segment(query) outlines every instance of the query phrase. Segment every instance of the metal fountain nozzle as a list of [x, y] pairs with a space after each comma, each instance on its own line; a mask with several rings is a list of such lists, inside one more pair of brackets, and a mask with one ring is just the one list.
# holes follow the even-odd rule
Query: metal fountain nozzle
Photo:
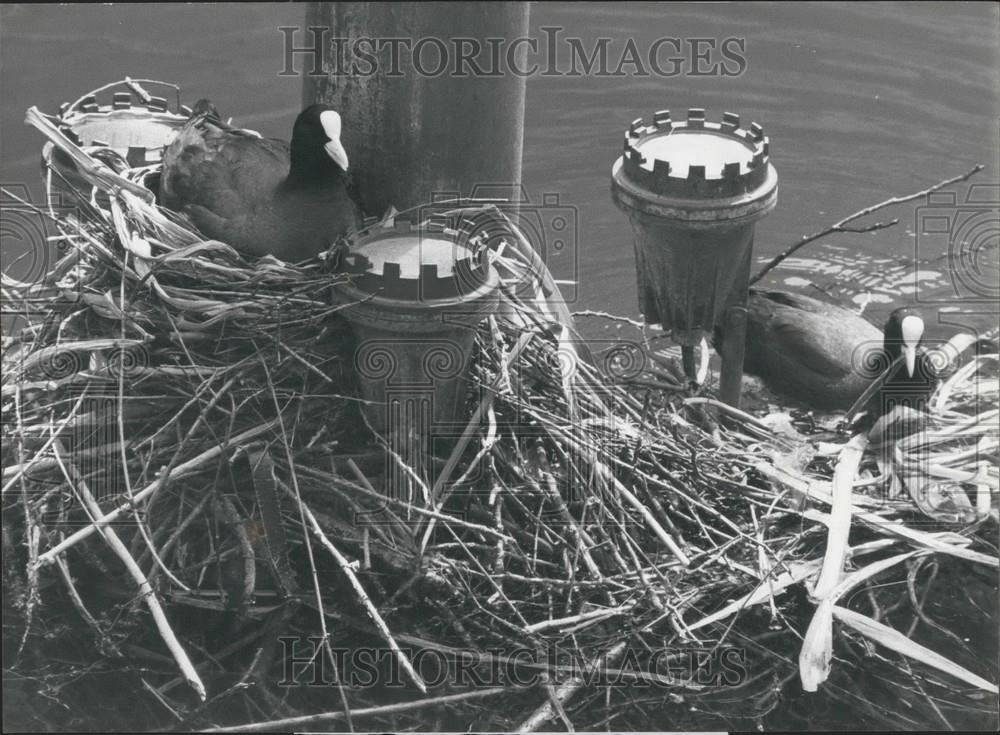
[[335, 300], [344, 306], [341, 313], [351, 325], [357, 340], [355, 362], [369, 424], [388, 439], [390, 445], [419, 472], [425, 471], [433, 437], [446, 440], [464, 426], [464, 400], [469, 385], [468, 374], [477, 325], [498, 307], [500, 279], [488, 260], [486, 249], [469, 238], [472, 228], [435, 221], [419, 226], [397, 219], [393, 226], [378, 227], [355, 242], [342, 265], [350, 280], [334, 286]]
[[[674, 121], [669, 111], [656, 112], [648, 125], [641, 118], [632, 122], [625, 135], [624, 151], [612, 168], [612, 195], [616, 204], [628, 215], [633, 227], [640, 309], [648, 323], [657, 323], [672, 331], [673, 339], [689, 351], [723, 318], [729, 307], [745, 305], [755, 222], [776, 207], [778, 176], [769, 159], [769, 140], [756, 122], [743, 129], [738, 115], [726, 111], [720, 122], [706, 120], [704, 109], [691, 108], [685, 121]], [[742, 372], [742, 347], [737, 366]]]

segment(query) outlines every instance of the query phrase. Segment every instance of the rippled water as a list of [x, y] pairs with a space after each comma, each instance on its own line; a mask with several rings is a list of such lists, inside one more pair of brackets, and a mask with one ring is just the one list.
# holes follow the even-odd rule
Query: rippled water
[[[772, 141], [772, 159], [781, 177], [778, 209], [758, 225], [755, 254], [762, 262], [804, 236], [889, 196], [914, 192], [984, 162], [988, 168], [970, 183], [951, 187], [960, 204], [972, 193], [982, 201], [964, 209], [944, 207], [946, 215], [972, 218], [963, 225], [951, 223], [954, 236], [928, 235], [922, 221], [927, 201], [909, 203], [867, 218], [864, 223], [899, 218], [896, 227], [871, 234], [839, 234], [811, 244], [774, 271], [765, 283], [807, 291], [818, 288], [866, 307], [873, 318], [882, 318], [893, 304], [918, 299], [943, 313], [987, 310], [973, 297], [997, 294], [997, 231], [989, 204], [997, 202], [996, 171], [1000, 101], [995, 74], [998, 65], [998, 6], [991, 4], [838, 4], [673, 5], [619, 4], [542, 4], [532, 8], [532, 36], [542, 38], [542, 26], [561, 26], [561, 37], [579, 37], [589, 49], [598, 37], [610, 37], [609, 57], [618, 59], [628, 38], [645, 50], [658, 38], [744, 38], [747, 68], [741, 76], [532, 77], [529, 81], [524, 154], [524, 183], [533, 202], [551, 193], [577, 214], [577, 244], [549, 260], [559, 277], [578, 281], [576, 307], [637, 316], [629, 225], [609, 198], [609, 172], [628, 121], [661, 108], [705, 107], [712, 116], [729, 109], [763, 124]], [[3, 95], [0, 182], [29, 184], [34, 197], [42, 196], [37, 176], [40, 135], [22, 125], [23, 110], [33, 103], [50, 112], [90, 88], [125, 75], [158, 78], [181, 84], [188, 101], [208, 95], [237, 122], [285, 138], [301, 100], [299, 79], [277, 76], [284, 65], [280, 25], [303, 25], [302, 6], [218, 5], [194, 6], [144, 4], [107, 7], [3, 7], [0, 34], [0, 85]], [[989, 326], [996, 317], [979, 315], [963, 319], [972, 326]], [[3, 256], [8, 264], [19, 245], [7, 238]], [[964, 257], [956, 270], [948, 248]]]

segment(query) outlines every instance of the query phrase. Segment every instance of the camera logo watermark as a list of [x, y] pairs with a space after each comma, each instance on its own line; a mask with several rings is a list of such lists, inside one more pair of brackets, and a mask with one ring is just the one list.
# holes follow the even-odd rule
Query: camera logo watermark
[[[942, 392], [942, 386], [960, 369], [961, 357], [951, 342], [920, 343], [911, 370], [902, 354], [893, 360], [880, 340], [859, 344], [852, 355], [852, 372], [869, 384], [864, 405], [858, 407], [859, 414], [853, 429], [866, 431], [882, 476], [879, 485], [865, 489], [866, 496], [890, 506], [904, 500], [915, 504], [923, 516], [909, 522], [933, 526], [940, 522], [966, 524], [989, 515], [991, 502], [988, 487], [979, 481], [986, 478], [990, 464], [989, 443], [978, 442], [975, 434], [956, 433], [953, 427], [930, 418], [941, 409], [938, 403], [954, 393], [951, 389]], [[988, 408], [988, 395], [979, 396], [980, 382], [972, 381], [960, 387], [962, 411], [974, 416]], [[942, 453], [961, 460], [963, 469], [941, 472]], [[963, 326], [969, 344], [989, 344], [989, 340], [972, 328]]]
[[940, 191], [928, 195], [926, 203], [915, 210], [916, 262], [923, 262], [947, 254], [948, 272], [952, 285], [952, 293], [925, 294], [916, 288], [917, 299], [924, 303], [954, 304], [957, 299], [964, 305], [989, 304], [995, 311], [1000, 295], [1000, 186], [993, 184], [974, 184], [968, 186], [964, 194], [953, 191]]
[[[602, 420], [568, 421], [560, 450], [551, 446], [552, 438], [531, 412], [539, 391], [567, 395], [570, 404], [586, 402], [596, 394], [604, 394], [615, 383], [636, 378], [646, 369], [647, 359], [643, 345], [625, 340], [586, 340], [566, 337], [536, 350], [540, 359], [513, 362], [505, 368], [502, 383], [467, 394], [471, 382], [466, 375], [472, 351], [472, 342], [399, 336], [364, 340], [359, 345], [354, 362], [370, 404], [365, 411], [383, 427], [388, 449], [385, 472], [387, 497], [412, 502], [421, 481], [428, 487], [434, 485], [434, 457], [448, 457], [467, 433], [469, 418], [463, 409], [475, 404], [482, 421], [482, 406], [493, 406], [503, 418], [503, 431], [516, 436], [527, 482], [548, 498], [542, 514], [550, 524], [572, 523], [566, 508], [590, 500], [589, 486], [592, 481], [577, 474], [580, 467], [594, 467], [597, 459], [607, 470], [598, 481], [628, 483], [631, 470], [628, 456], [640, 438], [638, 428], [610, 412]], [[483, 453], [448, 479], [454, 482], [459, 475], [468, 493], [489, 492], [490, 456]], [[382, 524], [385, 506], [356, 514], [356, 524]], [[547, 391], [538, 382], [550, 382]], [[605, 457], [609, 449], [614, 457]]]
[[413, 74], [423, 77], [501, 77], [509, 75], [523, 77], [567, 77], [590, 76], [617, 77], [738, 77], [747, 71], [746, 39], [739, 37], [661, 37], [648, 44], [640, 44], [633, 38], [600, 37], [592, 41], [564, 35], [566, 29], [556, 26], [543, 26], [539, 37], [492, 38], [455, 37], [446, 39], [430, 36], [418, 38], [400, 37], [336, 38], [330, 26], [283, 26], [278, 28], [284, 39], [284, 66], [278, 76], [299, 76], [366, 77], [370, 76], [403, 77]]
[[[138, 343], [122, 342], [103, 349], [75, 349], [59, 346], [41, 348], [22, 363], [7, 368], [18, 371], [17, 378], [21, 383], [52, 386], [62, 385], [67, 395], [65, 404], [73, 413], [57, 420], [60, 427], [59, 440], [64, 454], [60, 462], [33, 462], [23, 470], [23, 479], [42, 504], [42, 520], [68, 525], [89, 525], [90, 519], [86, 513], [77, 511], [81, 506], [75, 493], [80, 483], [84, 483], [94, 500], [105, 510], [124, 501], [128, 488], [122, 454], [123, 438], [119, 422], [128, 404], [121, 402], [116, 381], [123, 380], [128, 383], [143, 375], [151, 360], [147, 347]], [[18, 426], [17, 417], [4, 410], [4, 441], [13, 441]], [[79, 374], [106, 376], [109, 382], [87, 384], [75, 382]], [[123, 515], [114, 524], [135, 523], [136, 515]]]
[[48, 204], [34, 202], [29, 187], [23, 183], [13, 184], [0, 184], [0, 250], [3, 254], [3, 271], [6, 276], [27, 284], [36, 283], [48, 273], [53, 263], [53, 256], [61, 258], [67, 244], [56, 226], [55, 220], [67, 221], [78, 216], [78, 208], [70, 204], [63, 204], [61, 195], [55, 194]]
[[[440, 191], [411, 215], [412, 221], [393, 223], [393, 231], [412, 239], [422, 264], [426, 256], [435, 263], [426, 274], [421, 266], [419, 285], [427, 278], [435, 285], [448, 273], [456, 280], [453, 297], [442, 308], [440, 288], [410, 288], [409, 305], [397, 314], [379, 308], [365, 316], [358, 314], [361, 333], [353, 361], [366, 402], [365, 414], [388, 445], [385, 473], [387, 497], [408, 502], [438, 486], [460, 480], [469, 492], [489, 492], [490, 455], [481, 453], [442, 480], [441, 463], [456, 452], [472, 457], [472, 450], [466, 445], [471, 412], [485, 421], [484, 411], [496, 409], [506, 431], [516, 435], [528, 481], [548, 498], [545, 511], [553, 524], [568, 522], [567, 505], [588, 501], [585, 485], [594, 479], [581, 478], [577, 468], [593, 466], [609, 446], [617, 450], [616, 457], [602, 466], [600, 482], [628, 482], [629, 468], [617, 455], [627, 455], [638, 431], [610, 413], [603, 420], [569, 421], [563, 448], [555, 447], [531, 408], [539, 392], [567, 396], [570, 404], [585, 403], [610, 384], [636, 378], [647, 368], [644, 346], [626, 341], [585, 341], [558, 325], [569, 318], [567, 304], [577, 301], [579, 216], [578, 208], [563, 202], [558, 193], [547, 192], [534, 202], [520, 185], [479, 183], [468, 192]], [[537, 336], [529, 360], [511, 360], [495, 378], [499, 384], [470, 391], [475, 364], [474, 332], [490, 315], [532, 326], [543, 311], [553, 331]], [[491, 306], [483, 307], [483, 285], [490, 281], [480, 266], [458, 267], [464, 261], [489, 264], [499, 285]], [[383, 267], [382, 284], [415, 277], [412, 264]], [[357, 523], [379, 523], [385, 508], [358, 514]], [[441, 262], [441, 241], [451, 241], [451, 265]], [[555, 270], [565, 278], [557, 282], [551, 274]]]
[[[578, 300], [579, 262], [579, 208], [564, 202], [558, 192], [545, 192], [535, 201], [521, 185], [480, 183], [472, 186], [469, 192], [434, 192], [431, 202], [418, 208], [418, 220], [429, 221], [437, 218], [450, 223], [462, 233], [457, 244], [462, 247], [485, 248], [498, 256], [492, 260], [502, 279], [508, 280], [516, 275], [515, 287], [518, 296], [534, 299], [535, 290], [541, 287], [548, 303], [572, 304]], [[561, 274], [556, 290], [547, 275], [551, 271]]]

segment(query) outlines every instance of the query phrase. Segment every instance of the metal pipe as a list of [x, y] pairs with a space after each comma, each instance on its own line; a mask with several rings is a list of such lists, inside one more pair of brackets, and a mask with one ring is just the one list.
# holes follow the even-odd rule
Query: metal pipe
[[742, 264], [737, 274], [727, 300], [727, 308], [723, 315], [724, 325], [722, 340], [719, 349], [721, 360], [721, 368], [719, 382], [719, 396], [722, 401], [736, 408], [740, 407], [742, 391], [742, 378], [746, 346], [747, 324], [748, 283], [752, 256], [752, 240]]

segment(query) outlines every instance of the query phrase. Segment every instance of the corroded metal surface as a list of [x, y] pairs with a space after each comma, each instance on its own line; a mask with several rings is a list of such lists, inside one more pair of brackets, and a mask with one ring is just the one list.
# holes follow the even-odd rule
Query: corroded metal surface
[[477, 325], [498, 306], [499, 277], [489, 262], [485, 248], [480, 248], [460, 229], [432, 226], [417, 227], [402, 220], [389, 227], [380, 227], [355, 242], [341, 269], [350, 275], [349, 281], [334, 286], [335, 301], [345, 306], [341, 312], [352, 325], [356, 338], [355, 367], [361, 380], [366, 413], [374, 429], [389, 436], [391, 443], [408, 452], [415, 437], [425, 442], [431, 434], [446, 434], [461, 422], [468, 385], [466, 376], [472, 356]]
[[674, 120], [668, 110], [656, 112], [648, 125], [641, 118], [632, 122], [625, 135], [623, 153], [612, 169], [612, 193], [615, 203], [627, 213], [633, 226], [640, 309], [649, 323], [658, 323], [673, 331], [674, 339], [684, 346], [694, 345], [721, 319], [727, 306], [737, 305], [744, 300], [730, 293], [735, 289], [746, 293], [746, 284], [735, 283], [752, 247], [754, 223], [773, 209], [777, 200], [777, 175], [769, 159], [769, 141], [758, 123], [741, 129], [739, 116], [726, 112], [719, 122], [707, 120], [703, 108], [689, 109], [686, 120]]

